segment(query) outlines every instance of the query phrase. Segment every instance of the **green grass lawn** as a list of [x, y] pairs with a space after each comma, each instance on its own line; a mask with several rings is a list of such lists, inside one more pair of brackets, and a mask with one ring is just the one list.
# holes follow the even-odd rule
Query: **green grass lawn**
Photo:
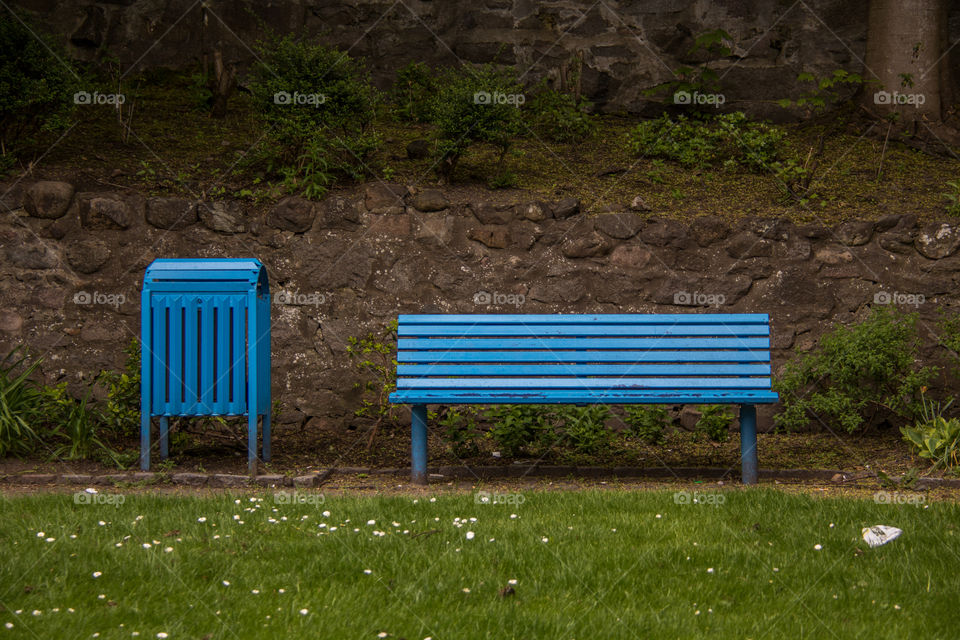
[[[960, 579], [957, 532], [960, 523], [960, 506], [949, 502], [917, 505], [787, 494], [775, 490], [703, 489], [698, 504], [671, 491], [573, 491], [506, 494], [513, 504], [477, 504], [475, 494], [369, 497], [298, 494], [305, 501], [293, 504], [272, 492], [194, 496], [125, 494], [122, 504], [77, 504], [72, 493], [3, 497], [0, 508], [0, 638], [408, 638], [816, 638], [954, 638], [958, 636]], [[878, 523], [902, 527], [904, 535], [885, 546], [870, 550], [860, 537], [862, 527]], [[102, 488], [102, 501], [123, 490]]]

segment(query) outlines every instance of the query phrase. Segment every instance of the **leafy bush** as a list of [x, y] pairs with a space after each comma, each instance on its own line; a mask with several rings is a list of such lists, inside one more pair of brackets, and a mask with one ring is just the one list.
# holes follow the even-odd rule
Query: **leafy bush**
[[932, 461], [932, 470], [940, 468], [957, 468], [960, 464], [960, 418], [947, 418], [943, 415], [953, 403], [952, 399], [944, 405], [933, 401], [928, 401], [922, 393], [921, 398], [922, 409], [921, 417], [913, 428], [900, 427], [905, 440], [911, 444], [919, 456]]
[[666, 407], [659, 405], [627, 405], [625, 409], [625, 421], [631, 434], [637, 436], [640, 440], [649, 444], [661, 444], [665, 438], [665, 429], [670, 423]]
[[395, 113], [400, 120], [423, 123], [430, 122], [433, 118], [436, 97], [438, 90], [438, 80], [433, 70], [423, 62], [412, 62], [399, 70], [393, 87], [391, 99]]
[[729, 429], [734, 417], [733, 411], [730, 407], [722, 405], [705, 405], [700, 408], [701, 415], [695, 426], [695, 431], [706, 435], [711, 441], [718, 442], [725, 442], [729, 437]]
[[476, 455], [479, 451], [477, 440], [481, 434], [477, 422], [478, 410], [473, 406], [462, 409], [454, 407], [447, 407], [438, 415], [432, 416], [440, 427], [444, 438], [450, 445], [451, 453], [460, 458]]
[[344, 53], [320, 45], [298, 42], [288, 36], [260, 46], [259, 51], [263, 61], [256, 66], [251, 88], [257, 109], [270, 130], [274, 143], [261, 158], [267, 161], [269, 170], [282, 176], [287, 190], [312, 198], [318, 198], [339, 178], [359, 179], [366, 175], [371, 154], [379, 147], [380, 140], [372, 126], [378, 98], [363, 64]]
[[456, 69], [448, 70], [442, 77], [433, 115], [437, 135], [438, 172], [446, 179], [451, 179], [459, 161], [473, 143], [483, 143], [492, 145], [499, 150], [498, 168], [502, 171], [503, 160], [511, 145], [522, 129], [520, 106], [524, 99], [521, 86], [517, 82], [512, 69], [503, 69], [490, 64], [478, 66], [464, 65]]
[[836, 325], [832, 332], [822, 337], [817, 349], [809, 353], [797, 355], [774, 382], [774, 389], [780, 393], [783, 410], [774, 417], [776, 426], [790, 430], [804, 427], [813, 417], [851, 433], [872, 421], [882, 412], [911, 421], [919, 414], [921, 407], [916, 395], [936, 370], [932, 367], [919, 367], [917, 363], [920, 341], [916, 327], [917, 316], [886, 308], [874, 308], [865, 320], [852, 326]]
[[610, 410], [604, 405], [594, 405], [585, 407], [576, 407], [566, 406], [558, 407], [555, 413], [556, 417], [562, 425], [563, 441], [577, 452], [587, 454], [597, 454], [610, 444], [612, 433], [606, 426], [606, 421], [610, 416]]
[[585, 100], [576, 98], [568, 93], [563, 93], [551, 88], [541, 88], [525, 106], [524, 112], [529, 122], [530, 128], [536, 135], [555, 142], [568, 143], [581, 141], [593, 135], [597, 129], [596, 117], [588, 113], [592, 104]]
[[500, 405], [489, 410], [485, 416], [493, 423], [488, 432], [489, 437], [500, 447], [505, 455], [512, 457], [520, 455], [524, 450], [548, 446], [556, 440], [554, 425], [554, 407], [543, 405]]
[[68, 56], [55, 54], [60, 48], [49, 39], [35, 36], [39, 31], [33, 27], [27, 28], [19, 15], [11, 15], [8, 8], [0, 24], [0, 155], [0, 172], [12, 166], [16, 154], [34, 141], [35, 136], [44, 131], [58, 131], [67, 127], [74, 108], [74, 94], [80, 87], [77, 73], [66, 61]]
[[741, 166], [752, 171], [761, 172], [778, 159], [785, 132], [780, 128], [769, 124], [749, 121], [741, 111], [728, 114], [691, 118], [681, 115], [674, 120], [665, 114], [657, 119], [649, 120], [637, 125], [629, 135], [628, 144], [631, 151], [638, 155], [671, 159], [689, 167], [707, 168], [722, 164], [727, 167]]

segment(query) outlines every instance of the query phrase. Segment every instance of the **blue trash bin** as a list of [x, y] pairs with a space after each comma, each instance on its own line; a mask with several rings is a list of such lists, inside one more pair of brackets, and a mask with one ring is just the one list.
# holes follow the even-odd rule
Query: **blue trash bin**
[[251, 474], [257, 473], [257, 416], [262, 416], [263, 443], [262, 456], [266, 462], [270, 457], [270, 305], [268, 280], [265, 266], [257, 259], [156, 259], [146, 269], [142, 294], [141, 319], [141, 469], [149, 470], [151, 417], [159, 416], [160, 457], [168, 457], [168, 418], [175, 416], [248, 416], [248, 469]]

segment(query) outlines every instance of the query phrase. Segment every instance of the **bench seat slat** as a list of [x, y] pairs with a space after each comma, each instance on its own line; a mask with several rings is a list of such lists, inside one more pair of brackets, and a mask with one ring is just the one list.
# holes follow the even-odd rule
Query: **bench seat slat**
[[717, 388], [766, 389], [771, 387], [770, 378], [640, 378], [634, 377], [604, 378], [546, 378], [527, 377], [523, 378], [403, 378], [397, 379], [397, 389], [577, 389], [581, 388], [620, 389], [643, 389], [664, 388], [668, 389]]
[[732, 375], [746, 376], [770, 374], [770, 366], [765, 364], [723, 364], [717, 365], [695, 364], [667, 364], [645, 365], [633, 364], [611, 365], [559, 364], [498, 365], [480, 365], [470, 364], [449, 365], [431, 364], [409, 365], [401, 364], [397, 366], [397, 375], [401, 377], [408, 376], [509, 376], [513, 375], [558, 376], [601, 375], [613, 376], [631, 375], [635, 376], [646, 375], [675, 376]]
[[410, 404], [538, 404], [542, 403], [575, 404], [605, 403], [610, 404], [705, 404], [772, 403], [778, 400], [777, 393], [770, 391], [732, 390], [726, 389], [674, 390], [609, 390], [600, 389], [583, 391], [567, 390], [526, 390], [522, 392], [503, 390], [456, 390], [452, 391], [416, 390], [394, 392], [390, 396], [390, 402]]
[[752, 325], [725, 325], [721, 324], [699, 325], [540, 325], [511, 324], [459, 325], [402, 325], [398, 327], [397, 337], [463, 336], [517, 336], [542, 337], [557, 336], [565, 337], [584, 336], [719, 336], [769, 336], [769, 326], [760, 324]]
[[769, 351], [569, 351], [474, 351], [470, 352], [440, 351], [399, 351], [398, 362], [405, 363], [428, 363], [487, 362], [491, 363], [506, 362], [580, 363], [599, 362], [628, 362], [632, 363], [675, 362], [770, 362]]
[[446, 324], [450, 325], [513, 324], [533, 325], [538, 324], [597, 324], [601, 325], [624, 324], [630, 325], [643, 324], [669, 325], [676, 324], [769, 324], [769, 314], [694, 314], [469, 314], [400, 314], [398, 320], [400, 325], [429, 325]]
[[442, 349], [455, 350], [488, 349], [615, 349], [619, 350], [638, 349], [768, 349], [770, 344], [769, 337], [746, 337], [724, 338], [705, 337], [671, 338], [543, 338], [532, 344], [530, 338], [514, 338], [478, 337], [476, 338], [402, 338], [398, 340], [398, 350]]

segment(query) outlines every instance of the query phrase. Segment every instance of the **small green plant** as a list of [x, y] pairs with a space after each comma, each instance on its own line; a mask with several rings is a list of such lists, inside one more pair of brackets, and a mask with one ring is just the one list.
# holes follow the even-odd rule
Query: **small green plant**
[[841, 101], [843, 92], [851, 95], [865, 84], [864, 78], [858, 74], [841, 69], [837, 69], [831, 75], [817, 78], [814, 74], [806, 72], [798, 74], [797, 79], [805, 87], [800, 97], [795, 100], [789, 99], [778, 100], [778, 104], [782, 107], [802, 107], [812, 112], [822, 112], [828, 107], [834, 106]]
[[396, 336], [398, 325], [396, 319], [379, 332], [372, 332], [362, 337], [349, 337], [347, 350], [365, 381], [354, 386], [362, 391], [361, 407], [355, 411], [355, 416], [369, 420], [373, 423], [367, 447], [371, 447], [379, 427], [385, 422], [395, 424], [398, 420], [398, 406], [389, 402], [389, 396], [396, 388], [396, 379], [397, 361], [395, 357], [396, 349]]
[[52, 419], [52, 428], [48, 438], [53, 444], [52, 453], [54, 457], [67, 460], [89, 459], [96, 454], [117, 462], [113, 452], [98, 435], [101, 424], [99, 415], [88, 406], [92, 390], [88, 388], [80, 399], [73, 398], [67, 392], [65, 383], [46, 390], [47, 401]]
[[944, 348], [945, 354], [948, 360], [951, 363], [952, 373], [960, 378], [960, 313], [955, 313], [951, 314], [942, 309], [940, 311], [940, 317], [937, 324], [938, 344]]
[[141, 396], [140, 392], [141, 372], [141, 355], [139, 339], [133, 338], [124, 349], [126, 359], [123, 372], [103, 370], [97, 378], [97, 382], [106, 389], [106, 401], [103, 406], [102, 417], [104, 423], [116, 436], [125, 436], [137, 433], [140, 423]]
[[779, 158], [781, 145], [786, 133], [780, 128], [769, 124], [749, 121], [741, 111], [712, 117], [708, 116], [693, 118], [681, 115], [674, 120], [665, 114], [659, 118], [643, 122], [633, 129], [628, 136], [628, 147], [633, 154], [650, 157], [670, 159], [688, 167], [708, 168], [720, 165], [741, 166], [751, 171], [763, 172]]
[[513, 171], [509, 170], [503, 170], [489, 180], [488, 184], [489, 188], [493, 190], [513, 188], [517, 186], [519, 181], [517, 174]]
[[725, 442], [729, 437], [729, 429], [734, 417], [733, 411], [730, 407], [723, 405], [705, 405], [699, 408], [701, 415], [695, 426], [695, 432], [705, 434], [712, 442]]
[[539, 137], [555, 142], [566, 143], [580, 142], [592, 136], [598, 128], [596, 117], [589, 113], [592, 104], [584, 99], [542, 86], [524, 106], [524, 113], [528, 120], [530, 129]]
[[[682, 66], [673, 71], [674, 79], [670, 81], [644, 91], [645, 95], [652, 96], [665, 92], [669, 94], [671, 103], [698, 109], [708, 104], [713, 109], [721, 99], [717, 94], [720, 89], [720, 76], [706, 63], [694, 66]], [[731, 35], [720, 28], [699, 34], [694, 40], [693, 46], [687, 51], [687, 56], [705, 56], [715, 59], [730, 56], [732, 52], [733, 39]], [[692, 99], [697, 94], [708, 95], [712, 98], [705, 105]]]
[[943, 195], [947, 202], [946, 210], [949, 215], [956, 216], [960, 216], [960, 180], [947, 182], [947, 186], [951, 189]]
[[420, 62], [412, 62], [398, 70], [391, 94], [391, 100], [394, 112], [399, 120], [404, 121], [424, 123], [430, 122], [433, 118], [436, 101], [436, 95], [439, 89], [438, 79], [434, 71], [427, 64]]
[[554, 424], [554, 408], [546, 405], [501, 405], [490, 409], [485, 416], [493, 423], [488, 432], [488, 436], [499, 446], [505, 455], [511, 457], [519, 456], [524, 450], [538, 449], [552, 444], [556, 439]]
[[660, 405], [627, 405], [625, 410], [624, 420], [628, 426], [628, 432], [648, 444], [654, 445], [662, 443], [665, 439], [665, 430], [670, 423], [667, 407]]
[[448, 71], [442, 76], [434, 111], [434, 122], [436, 126], [438, 171], [443, 179], [450, 180], [460, 160], [473, 143], [491, 144], [499, 153], [497, 168], [502, 174], [504, 158], [522, 129], [520, 106], [524, 101], [525, 97], [512, 69], [487, 64], [478, 66], [465, 65]]
[[782, 411], [774, 416], [776, 426], [789, 430], [800, 429], [813, 418], [852, 433], [883, 416], [891, 415], [912, 422], [920, 412], [919, 391], [936, 371], [936, 367], [919, 367], [918, 362], [920, 340], [916, 326], [917, 314], [904, 313], [894, 309], [877, 307], [871, 310], [869, 316], [861, 322], [850, 326], [836, 325], [832, 332], [823, 336], [814, 351], [796, 356], [774, 382], [774, 389], [780, 393]]
[[445, 440], [449, 443], [451, 452], [459, 458], [471, 457], [479, 453], [478, 440], [481, 434], [477, 421], [479, 412], [475, 407], [469, 406], [462, 409], [454, 407], [448, 407], [431, 417], [441, 429]]
[[932, 462], [931, 470], [957, 468], [960, 464], [960, 419], [943, 416], [953, 403], [953, 398], [945, 404], [926, 399], [926, 387], [921, 390], [921, 415], [914, 427], [901, 427], [901, 432], [907, 442], [911, 444], [919, 456]]
[[584, 407], [564, 406], [558, 407], [555, 413], [556, 418], [560, 424], [564, 443], [569, 446], [577, 453], [592, 455], [599, 453], [609, 446], [612, 438], [612, 433], [605, 423], [610, 417], [610, 410], [602, 404]]

